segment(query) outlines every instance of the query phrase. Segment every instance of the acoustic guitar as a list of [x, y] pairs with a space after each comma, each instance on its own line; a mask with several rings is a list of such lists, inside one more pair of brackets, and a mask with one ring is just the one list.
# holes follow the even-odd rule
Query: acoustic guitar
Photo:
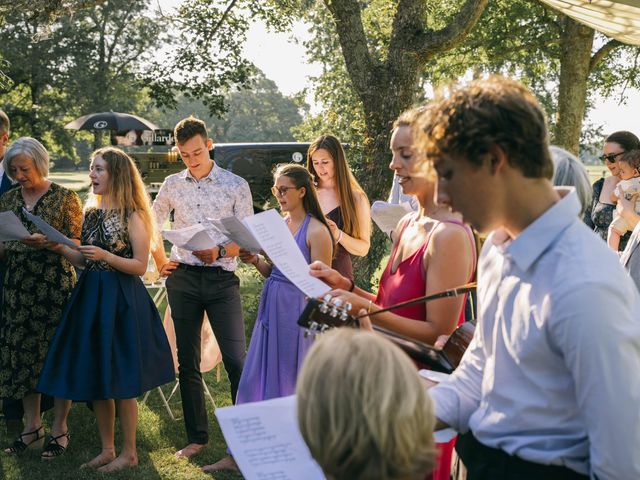
[[[374, 331], [381, 333], [404, 351], [415, 361], [423, 364], [435, 371], [450, 373], [457, 367], [473, 336], [475, 329], [475, 321], [467, 321], [460, 325], [451, 335], [441, 350], [432, 346], [377, 326], [373, 327]], [[309, 300], [297, 323], [306, 330], [305, 334], [320, 334], [332, 328], [339, 327], [347, 327], [358, 328], [360, 323], [357, 317], [350, 315], [351, 305], [337, 306], [331, 302], [332, 296], [326, 295], [322, 300], [314, 299]], [[368, 315], [371, 316], [405, 306], [428, 301], [438, 298], [450, 297], [465, 293], [475, 288], [475, 283], [406, 302], [373, 312]]]

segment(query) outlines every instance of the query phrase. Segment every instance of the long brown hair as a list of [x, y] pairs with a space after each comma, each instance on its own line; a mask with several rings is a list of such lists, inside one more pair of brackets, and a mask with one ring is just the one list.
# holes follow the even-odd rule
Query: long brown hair
[[292, 163], [287, 163], [278, 165], [274, 173], [274, 179], [281, 176], [285, 176], [290, 179], [297, 189], [305, 187], [305, 194], [303, 198], [303, 208], [326, 227], [332, 240], [332, 259], [335, 251], [335, 244], [331, 230], [322, 211], [319, 203], [315, 186], [313, 185], [311, 173], [301, 165]]
[[[151, 239], [151, 249], [157, 245], [158, 237], [156, 225], [151, 213], [151, 206], [150, 199], [138, 170], [133, 160], [122, 150], [112, 147], [104, 147], [93, 152], [92, 160], [99, 156], [106, 162], [109, 176], [108, 190], [110, 203], [109, 207], [118, 211], [122, 223], [124, 223], [127, 213], [137, 212], [140, 216]], [[101, 206], [103, 196], [90, 193], [85, 209], [94, 206]]]
[[307, 154], [307, 168], [315, 178], [317, 183], [317, 174], [313, 166], [312, 155], [317, 151], [323, 149], [329, 153], [334, 163], [334, 168], [338, 195], [344, 224], [343, 231], [350, 236], [361, 239], [363, 232], [360, 231], [360, 225], [358, 221], [355, 194], [356, 192], [364, 195], [368, 202], [366, 194], [352, 173], [347, 163], [344, 150], [340, 142], [335, 136], [329, 135], [321, 135], [313, 141], [309, 147]]

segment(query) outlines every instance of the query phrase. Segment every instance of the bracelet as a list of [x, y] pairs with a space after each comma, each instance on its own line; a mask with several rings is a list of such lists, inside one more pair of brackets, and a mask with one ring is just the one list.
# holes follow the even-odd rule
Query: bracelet
[[255, 262], [252, 262], [255, 267], [257, 268], [260, 261], [260, 256], [258, 255], [256, 255], [256, 259]]
[[370, 314], [372, 310], [373, 302], [372, 300], [369, 300], [368, 309], [367, 308], [367, 313]]
[[341, 229], [338, 237], [336, 241], [337, 245], [342, 239], [343, 235], [343, 231]]
[[353, 292], [353, 291], [355, 287], [355, 283], [353, 279], [348, 279], [350, 282], [350, 287], [348, 289], [349, 292]]

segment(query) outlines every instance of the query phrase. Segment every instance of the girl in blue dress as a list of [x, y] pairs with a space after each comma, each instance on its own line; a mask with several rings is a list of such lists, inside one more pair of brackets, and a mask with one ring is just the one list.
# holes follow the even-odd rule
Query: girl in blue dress
[[[82, 467], [96, 468], [103, 473], [137, 465], [136, 433], [137, 413], [136, 398], [146, 391], [173, 380], [175, 376], [171, 352], [158, 312], [139, 277], [146, 271], [150, 242], [158, 237], [150, 211], [150, 202], [139, 173], [133, 161], [121, 150], [109, 147], [94, 152], [90, 170], [92, 193], [85, 207], [80, 247], [74, 249], [59, 244], [52, 248], [78, 267], [84, 269], [68, 303], [49, 349], [37, 390], [59, 397], [79, 401], [92, 401], [97, 420], [102, 446], [101, 453]], [[114, 442], [115, 407], [118, 407], [124, 446], [116, 458]]]

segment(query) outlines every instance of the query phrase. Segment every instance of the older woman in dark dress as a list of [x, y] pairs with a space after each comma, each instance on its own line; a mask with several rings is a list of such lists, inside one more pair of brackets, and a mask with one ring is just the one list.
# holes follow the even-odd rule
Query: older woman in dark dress
[[[598, 179], [593, 185], [593, 193], [591, 205], [587, 209], [584, 215], [584, 222], [606, 241], [608, 228], [613, 218], [613, 213], [616, 207], [611, 201], [611, 194], [619, 181], [617, 161], [621, 154], [627, 151], [640, 148], [640, 141], [636, 135], [627, 131], [618, 131], [613, 133], [606, 138], [601, 159], [611, 173], [610, 177]], [[626, 200], [621, 200], [623, 208], [623, 215], [633, 226], [637, 222], [637, 218], [630, 204], [626, 206]], [[621, 238], [619, 249], [623, 251], [630, 235], [629, 232]]]
[[[49, 155], [43, 145], [32, 137], [22, 137], [15, 141], [4, 155], [5, 172], [20, 185], [0, 197], [0, 211], [12, 211], [32, 235], [21, 241], [7, 241], [0, 249], [7, 265], [4, 281], [4, 299], [2, 305], [3, 326], [0, 330], [0, 397], [22, 399], [25, 415], [25, 427], [17, 440], [3, 451], [12, 455], [22, 453], [25, 449], [42, 446], [44, 439], [40, 405], [41, 395], [35, 389], [50, 342], [60, 319], [63, 308], [75, 284], [75, 270], [66, 259], [47, 249], [50, 245], [47, 240], [27, 218], [25, 210], [37, 215], [69, 238], [79, 241], [82, 217], [81, 203], [77, 194], [48, 180]], [[63, 453], [68, 443], [67, 418], [70, 402], [62, 399], [55, 399], [55, 417], [50, 440], [42, 452], [42, 459], [51, 459]]]

